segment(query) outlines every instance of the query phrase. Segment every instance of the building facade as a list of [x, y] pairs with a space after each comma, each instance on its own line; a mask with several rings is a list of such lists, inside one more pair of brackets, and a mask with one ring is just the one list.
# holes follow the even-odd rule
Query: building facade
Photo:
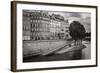
[[63, 16], [56, 14], [52, 13], [54, 14], [49, 14], [49, 12], [45, 11], [36, 10], [32, 11], [27, 10], [23, 10], [23, 40], [60, 40], [67, 39], [69, 36], [69, 27], [68, 20], [65, 20]]

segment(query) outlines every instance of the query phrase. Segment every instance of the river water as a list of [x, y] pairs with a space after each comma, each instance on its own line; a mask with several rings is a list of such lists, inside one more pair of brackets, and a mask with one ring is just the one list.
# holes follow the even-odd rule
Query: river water
[[83, 41], [83, 44], [87, 47], [83, 49], [82, 52], [82, 59], [91, 59], [91, 42], [89, 41]]

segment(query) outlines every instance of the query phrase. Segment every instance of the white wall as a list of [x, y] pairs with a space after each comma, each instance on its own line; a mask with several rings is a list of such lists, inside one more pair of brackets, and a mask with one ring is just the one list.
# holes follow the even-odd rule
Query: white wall
[[[12, 0], [0, 0], [0, 73], [11, 73], [10, 68], [10, 7], [11, 9], [10, 5], [10, 1]], [[86, 72], [93, 73], [98, 73], [100, 72], [100, 65], [99, 66], [99, 67], [85, 68], [69, 69], [52, 70], [40, 71], [35, 71], [34, 73], [54, 73], [52, 72], [59, 73], [88, 73]], [[57, 3], [55, 2], [60, 3], [74, 4], [78, 4], [91, 5], [99, 5], [100, 3], [100, 1], [98, 0], [39, 0], [38, 1], [43, 2], [53, 2]], [[99, 27], [99, 30], [97, 31], [100, 31], [100, 25], [97, 26]], [[30, 72], [25, 72], [28, 73], [32, 73], [34, 72], [32, 71]], [[99, 32], [98, 37], [100, 37], [100, 34]], [[99, 49], [98, 47], [98, 52], [100, 52], [100, 50]], [[100, 38], [98, 40], [100, 44]], [[38, 0], [32, 0], [32, 1], [36, 1]], [[99, 12], [97, 13], [100, 13], [100, 9]], [[99, 25], [100, 22], [99, 20], [99, 23], [98, 23]], [[100, 57], [99, 57], [99, 60], [100, 61], [100, 58]], [[99, 17], [100, 15], [100, 14], [98, 15]], [[99, 55], [100, 56], [100, 54], [100, 53], [99, 54]]]

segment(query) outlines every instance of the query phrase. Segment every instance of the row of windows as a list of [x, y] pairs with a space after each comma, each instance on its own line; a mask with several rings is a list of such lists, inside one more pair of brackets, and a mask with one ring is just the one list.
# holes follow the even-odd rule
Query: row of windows
[[42, 37], [38, 36], [36, 37], [32, 36], [34, 37], [30, 37], [30, 40], [57, 40], [66, 39], [63, 37], [59, 37], [61, 38], [57, 37], [53, 36], [54, 37]]
[[[67, 39], [63, 36], [57, 37], [59, 36], [52, 36], [48, 37], [36, 36], [30, 36], [32, 37], [28, 36], [23, 36], [23, 40], [63, 40]], [[67, 36], [68, 36], [68, 35], [67, 34]]]
[[60, 23], [63, 24], [67, 24], [67, 23], [63, 21], [53, 20], [45, 18], [40, 18], [42, 19], [37, 18], [39, 19], [33, 18], [31, 18], [31, 22], [41, 22], [54, 23], [58, 23], [56, 24]]
[[34, 17], [46, 17], [48, 18], [51, 17], [47, 14], [39, 13], [32, 13], [31, 16]]
[[[46, 34], [45, 35], [41, 33], [34, 32], [34, 33], [31, 32], [31, 34], [28, 34], [28, 35], [23, 35], [23, 40], [62, 40], [62, 39], [66, 39], [68, 37], [68, 34], [66, 35], [63, 33], [63, 34], [51, 33], [46, 35]], [[45, 32], [44, 32], [45, 33]]]
[[36, 23], [40, 24], [41, 23], [50, 24], [51, 22], [50, 21], [40, 20], [30, 20], [31, 24], [35, 24]]
[[41, 17], [36, 18], [34, 17], [29, 18], [32, 20], [39, 20], [50, 21], [50, 20], [51, 19], [42, 17], [40, 18]]
[[45, 36], [43, 35], [48, 36], [58, 36], [58, 34], [63, 35], [64, 35], [64, 33], [60, 33], [50, 32], [31, 32], [30, 31], [31, 35], [37, 36], [35, 35], [41, 35]]
[[[48, 27], [51, 27], [51, 25], [45, 24], [31, 24], [31, 28], [37, 28], [40, 27], [38, 28], [46, 27], [44, 28]], [[26, 27], [27, 27], [27, 26], [26, 25]]]
[[35, 29], [37, 28], [33, 29], [35, 28], [31, 29], [31, 32], [50, 32], [49, 29], [44, 29], [42, 28], [40, 29], [41, 28], [37, 29], [39, 28]]
[[[27, 30], [31, 28], [32, 29], [33, 28], [37, 28], [35, 29], [40, 28], [60, 28], [58, 29], [62, 28], [66, 28], [65, 27], [55, 26], [57, 25], [52, 25], [40, 24], [42, 25], [38, 24], [31, 24], [31, 26], [24, 25], [23, 28], [23, 30]], [[67, 29], [68, 29], [68, 28], [67, 27]]]
[[62, 31], [65, 32], [69, 32], [68, 28], [67, 30], [58, 28], [59, 27], [49, 27], [51, 28], [47, 27], [36, 27], [38, 28], [34, 27], [31, 27], [31, 28], [27, 26], [28, 27], [23, 27], [23, 31], [27, 31], [25, 32], [29, 31], [34, 32], [38, 31], [41, 32], [58, 32]]
[[40, 22], [39, 23], [35, 22], [30, 24], [32, 25], [30, 26], [40, 26], [38, 25], [43, 26], [43, 25], [46, 26], [52, 26], [59, 27], [63, 27], [70, 28], [68, 26], [61, 24], [60, 24], [56, 23], [58, 24], [52, 23]]
[[69, 32], [68, 28], [67, 30], [63, 29], [61, 29], [58, 27], [48, 27], [50, 26], [46, 27], [47, 26], [43, 27], [36, 27], [32, 26], [31, 29], [29, 26], [25, 27], [27, 26], [23, 26], [23, 31], [29, 31], [33, 32], [37, 31], [42, 32], [54, 32], [52, 31], [57, 32], [64, 31], [65, 32]]

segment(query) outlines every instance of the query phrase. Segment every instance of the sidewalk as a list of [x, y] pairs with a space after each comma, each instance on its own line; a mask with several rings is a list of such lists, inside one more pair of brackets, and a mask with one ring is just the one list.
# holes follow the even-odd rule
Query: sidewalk
[[81, 50], [87, 47], [84, 45], [77, 45], [79, 46], [74, 46], [70, 47], [66, 46], [62, 49], [55, 52], [57, 54], [61, 54], [66, 52], [70, 52], [78, 50]]

